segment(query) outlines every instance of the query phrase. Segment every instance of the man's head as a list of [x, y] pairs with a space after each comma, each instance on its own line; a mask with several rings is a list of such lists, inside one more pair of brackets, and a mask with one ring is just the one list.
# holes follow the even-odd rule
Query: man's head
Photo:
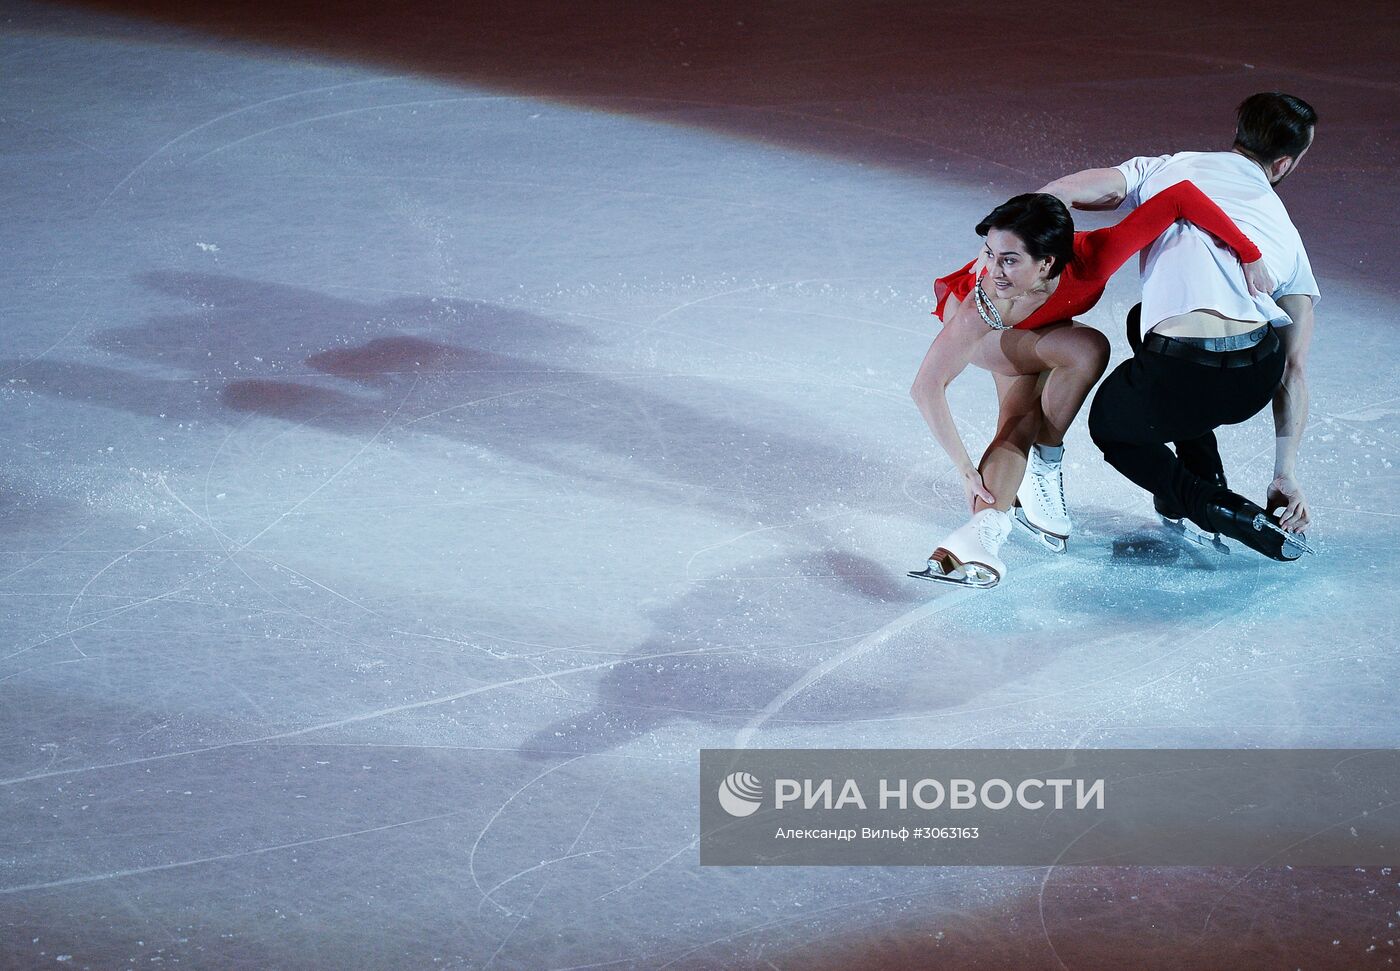
[[1271, 92], [1251, 95], [1238, 106], [1234, 150], [1257, 162], [1264, 170], [1271, 184], [1278, 184], [1294, 169], [1312, 143], [1317, 117], [1315, 110], [1303, 100], [1286, 94]]

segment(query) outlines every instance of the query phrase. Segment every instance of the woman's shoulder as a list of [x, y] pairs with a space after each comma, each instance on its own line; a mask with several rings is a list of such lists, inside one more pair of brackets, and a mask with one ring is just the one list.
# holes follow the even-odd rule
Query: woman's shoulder
[[[1066, 265], [1065, 272], [1082, 271], [1084, 262], [1092, 252], [1094, 242], [1093, 235], [1101, 230], [1076, 230], [1073, 235], [1073, 248], [1074, 258]], [[1076, 276], [1081, 275], [1076, 272]]]

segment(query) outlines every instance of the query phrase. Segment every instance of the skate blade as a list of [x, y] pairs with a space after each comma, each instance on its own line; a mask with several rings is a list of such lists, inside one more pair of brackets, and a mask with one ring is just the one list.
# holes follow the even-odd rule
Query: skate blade
[[1306, 554], [1315, 554], [1316, 550], [1306, 542], [1305, 535], [1291, 533], [1283, 529], [1267, 516], [1260, 514], [1254, 518], [1253, 525], [1256, 530], [1269, 529], [1283, 537], [1286, 546], [1290, 545], [1297, 552], [1296, 556], [1287, 559], [1297, 559]]
[[1189, 542], [1204, 548], [1208, 548], [1225, 555], [1229, 555], [1231, 550], [1218, 533], [1206, 533], [1186, 519], [1177, 520], [1158, 514], [1164, 526], [1180, 535]]
[[923, 571], [908, 571], [907, 577], [951, 584], [978, 589], [988, 589], [997, 585], [1001, 578], [994, 572], [978, 563], [961, 563], [947, 551], [941, 548], [929, 557], [928, 565]]
[[1043, 531], [1032, 524], [1025, 516], [1023, 508], [1018, 502], [1014, 508], [1014, 521], [1029, 533], [1044, 548], [1053, 553], [1064, 553], [1067, 549], [1067, 538]]

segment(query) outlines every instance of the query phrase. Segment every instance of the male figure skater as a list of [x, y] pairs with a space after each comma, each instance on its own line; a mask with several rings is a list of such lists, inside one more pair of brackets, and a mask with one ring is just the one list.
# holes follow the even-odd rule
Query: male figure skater
[[[1239, 105], [1235, 141], [1230, 151], [1133, 158], [1114, 168], [1084, 170], [1053, 182], [1041, 189], [1080, 209], [1131, 207], [1187, 178], [1214, 200], [1259, 247], [1276, 286], [1270, 295], [1252, 294], [1234, 254], [1194, 226], [1179, 221], [1141, 254], [1142, 302], [1128, 317], [1135, 354], [1106, 377], [1093, 400], [1089, 420], [1090, 434], [1110, 464], [1153, 495], [1155, 507], [1164, 520], [1185, 530], [1187, 519], [1208, 533], [1223, 534], [1277, 560], [1292, 560], [1310, 551], [1302, 534], [1310, 519], [1304, 494], [1294, 475], [1308, 405], [1305, 367], [1314, 324], [1313, 305], [1320, 296], [1305, 249], [1274, 188], [1295, 169], [1312, 143], [1317, 114], [1305, 101], [1282, 93], [1259, 93]], [[1272, 401], [1276, 436], [1274, 477], [1267, 490], [1267, 510], [1228, 489], [1213, 429], [1247, 420]]]

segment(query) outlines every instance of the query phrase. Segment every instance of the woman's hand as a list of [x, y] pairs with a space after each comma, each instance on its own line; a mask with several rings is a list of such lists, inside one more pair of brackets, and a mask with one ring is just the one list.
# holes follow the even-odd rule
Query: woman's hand
[[1303, 491], [1291, 475], [1282, 475], [1275, 478], [1268, 488], [1267, 501], [1267, 512], [1272, 515], [1276, 510], [1283, 509], [1279, 517], [1279, 525], [1287, 532], [1300, 532], [1310, 524], [1310, 517]]
[[1243, 264], [1244, 273], [1250, 293], [1265, 296], [1271, 295], [1278, 286], [1262, 259]]
[[963, 486], [970, 511], [975, 507], [975, 500], [979, 498], [989, 505], [994, 504], [996, 500], [994, 495], [987, 489], [982, 479], [981, 473], [975, 468], [971, 468], [963, 473]]

